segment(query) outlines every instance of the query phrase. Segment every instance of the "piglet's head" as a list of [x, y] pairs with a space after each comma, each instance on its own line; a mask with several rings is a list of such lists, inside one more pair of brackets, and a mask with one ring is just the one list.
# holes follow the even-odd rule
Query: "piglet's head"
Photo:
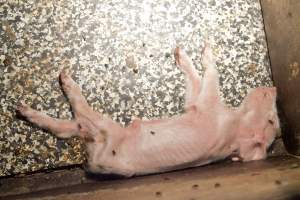
[[266, 158], [267, 150], [273, 142], [276, 135], [280, 130], [279, 120], [278, 118], [276, 106], [276, 87], [261, 87], [251, 90], [241, 106], [241, 125], [238, 138], [239, 148], [240, 157], [245, 161], [258, 160]]

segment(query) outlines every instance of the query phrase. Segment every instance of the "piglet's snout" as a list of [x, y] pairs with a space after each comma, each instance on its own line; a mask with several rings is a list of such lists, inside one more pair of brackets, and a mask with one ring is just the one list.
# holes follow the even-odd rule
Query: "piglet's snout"
[[254, 155], [252, 159], [253, 160], [260, 160], [265, 159], [267, 154], [266, 153], [266, 149], [262, 147], [254, 149]]

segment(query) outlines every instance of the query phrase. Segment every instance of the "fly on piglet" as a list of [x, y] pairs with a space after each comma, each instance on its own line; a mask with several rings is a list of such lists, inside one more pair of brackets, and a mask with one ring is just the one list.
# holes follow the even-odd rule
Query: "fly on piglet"
[[179, 48], [175, 48], [175, 57], [177, 65], [186, 75], [186, 89], [185, 110], [184, 114], [166, 119], [150, 120], [151, 121], [134, 120], [128, 127], [123, 127], [116, 122], [92, 110], [83, 96], [81, 90], [68, 73], [62, 71], [60, 75], [62, 87], [70, 102], [75, 118], [71, 120], [54, 119], [41, 112], [35, 110], [24, 104], [16, 109], [29, 121], [41, 127], [50, 131], [60, 138], [66, 138], [78, 136], [85, 141], [88, 154], [87, 162], [90, 172], [121, 174], [127, 176], [160, 172], [203, 165], [229, 157], [234, 161], [246, 161], [257, 160], [266, 158], [266, 151], [273, 141], [279, 128], [279, 121], [276, 108], [276, 87], [261, 87], [250, 90], [240, 106], [236, 108], [227, 107], [221, 100], [219, 93], [219, 80], [214, 57], [210, 46], [206, 43], [202, 57], [202, 65], [205, 69], [204, 76], [200, 77], [187, 54]]

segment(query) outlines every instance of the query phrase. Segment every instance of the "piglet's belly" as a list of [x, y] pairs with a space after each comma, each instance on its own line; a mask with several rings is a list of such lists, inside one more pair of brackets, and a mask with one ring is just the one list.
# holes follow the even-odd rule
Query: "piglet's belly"
[[147, 145], [143, 146], [142, 144], [136, 147], [129, 150], [128, 152], [133, 152], [127, 157], [129, 166], [133, 167], [133, 171], [140, 173], [146, 173], [158, 171], [166, 171], [171, 169], [175, 169], [192, 166], [198, 165], [201, 163], [205, 164], [210, 162], [214, 159], [210, 157], [209, 148], [205, 149], [208, 145], [204, 145], [201, 147], [202, 143], [195, 141], [177, 140], [171, 137], [169, 140], [164, 142], [164, 146], [154, 145], [151, 147]]
[[162, 171], [166, 171], [171, 169], [175, 169], [205, 164], [209, 163], [216, 159], [211, 155], [218, 155], [218, 157], [226, 157], [222, 151], [225, 144], [219, 144], [217, 137], [215, 132], [206, 131], [199, 128], [198, 124], [190, 123], [176, 123], [176, 121], [159, 121], [155, 124], [151, 123], [146, 123], [142, 124], [137, 131], [120, 145], [120, 152], [123, 160], [131, 170], [138, 174]]

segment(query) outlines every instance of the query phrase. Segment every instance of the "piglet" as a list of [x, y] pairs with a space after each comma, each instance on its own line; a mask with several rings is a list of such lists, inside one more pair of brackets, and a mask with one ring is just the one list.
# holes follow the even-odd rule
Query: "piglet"
[[279, 127], [279, 121], [276, 108], [276, 89], [272, 87], [261, 87], [250, 90], [241, 105], [236, 108], [229, 107], [222, 102], [219, 93], [219, 80], [214, 57], [210, 46], [206, 43], [202, 57], [202, 65], [205, 69], [203, 77], [199, 76], [191, 60], [184, 51], [179, 48], [175, 48], [175, 57], [177, 66], [183, 71], [186, 77], [185, 113], [179, 116], [175, 116], [167, 119], [149, 120], [151, 121], [134, 120], [128, 127], [123, 127], [111, 119], [105, 117], [91, 109], [82, 94], [81, 90], [68, 73], [62, 71], [60, 75], [62, 87], [70, 102], [75, 118], [71, 121], [52, 118], [41, 112], [34, 110], [26, 105], [20, 105], [17, 109], [27, 120], [53, 133], [60, 138], [66, 138], [78, 136], [85, 141], [88, 154], [87, 162], [88, 170], [97, 173], [113, 173], [128, 176], [161, 172], [190, 167], [200, 166], [230, 157], [235, 161], [252, 161], [266, 158], [266, 151], [274, 139]]

